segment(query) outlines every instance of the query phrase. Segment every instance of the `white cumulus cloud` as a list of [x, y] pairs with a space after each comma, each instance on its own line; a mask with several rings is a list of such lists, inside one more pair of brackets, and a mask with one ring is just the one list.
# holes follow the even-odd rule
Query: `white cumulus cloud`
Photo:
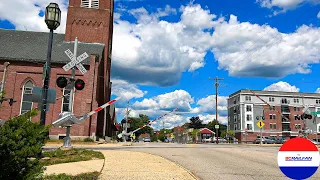
[[179, 108], [179, 111], [190, 111], [191, 109], [190, 103], [194, 103], [194, 100], [189, 93], [183, 90], [177, 90], [172, 92], [164, 94], [161, 94], [153, 98], [145, 99], [140, 102], [138, 101], [133, 104], [133, 108], [143, 110], [152, 108], [155, 110], [166, 110], [170, 111], [175, 108]]
[[147, 91], [144, 91], [144, 92], [137, 87], [136, 85], [132, 84], [129, 83], [123, 80], [113, 79], [111, 80], [112, 84], [112, 94], [117, 96], [121, 97], [120, 101], [127, 101], [134, 98], [140, 98], [147, 94]]
[[[256, 0], [256, 2], [260, 4], [261, 7], [263, 7], [271, 9], [275, 9], [274, 12], [274, 15], [276, 15], [280, 13], [286, 12], [286, 11], [295, 9], [299, 6], [300, 6], [304, 3], [319, 4], [320, 2], [319, 0]], [[278, 8], [276, 9], [274, 8]], [[281, 10], [278, 10], [279, 9]]]
[[65, 32], [67, 12], [68, 2], [70, 1], [62, 0], [27, 0], [29, 1], [23, 0], [4, 0], [0, 2], [0, 20], [8, 20], [19, 30], [38, 31], [47, 32], [49, 31], [43, 17], [40, 17], [38, 14], [45, 11], [45, 7], [49, 5], [52, 2], [58, 4], [61, 11], [61, 23], [59, 27], [55, 31], [55, 33], [63, 33]]
[[272, 84], [269, 86], [263, 89], [266, 91], [277, 91], [292, 92], [299, 92], [300, 89], [295, 86], [289, 84], [289, 83], [281, 81], [278, 82], [273, 84]]
[[320, 40], [320, 28], [304, 25], [300, 27], [294, 32], [289, 34], [281, 33], [275, 28], [265, 25], [252, 24], [248, 22], [239, 22], [236, 16], [231, 15], [229, 21], [225, 21], [215, 24], [215, 30], [213, 34], [213, 52], [216, 59], [218, 60], [220, 69], [226, 69], [229, 73], [229, 75], [236, 76], [261, 77], [275, 77], [279, 78], [291, 74], [300, 73], [305, 74], [311, 72], [309, 64], [319, 63], [320, 57]]

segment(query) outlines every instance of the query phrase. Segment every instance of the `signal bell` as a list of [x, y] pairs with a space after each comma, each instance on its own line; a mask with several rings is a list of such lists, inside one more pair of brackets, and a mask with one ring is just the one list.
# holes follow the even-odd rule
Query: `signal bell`
[[75, 82], [75, 89], [79, 90], [83, 90], [85, 86], [85, 82], [81, 79], [77, 79]]
[[59, 88], [64, 88], [68, 85], [68, 81], [66, 77], [62, 76], [61, 76], [57, 78], [56, 83]]

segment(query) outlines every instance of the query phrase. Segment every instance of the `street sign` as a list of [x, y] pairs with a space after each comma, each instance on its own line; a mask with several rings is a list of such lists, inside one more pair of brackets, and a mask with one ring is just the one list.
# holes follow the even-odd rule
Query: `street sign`
[[88, 71], [83, 67], [84, 66], [80, 63], [84, 60], [90, 56], [85, 52], [76, 58], [75, 58], [73, 53], [69, 50], [69, 49], [65, 51], [65, 53], [69, 58], [72, 61], [70, 62], [64, 66], [63, 67], [64, 70], [67, 71], [74, 67], [75, 66], [79, 69], [82, 74], [84, 74]]
[[[32, 92], [31, 99], [28, 99], [29, 101], [41, 103], [42, 101], [42, 88], [40, 87], [33, 87]], [[47, 98], [47, 103], [50, 104], [55, 104], [56, 102], [56, 89], [54, 88], [50, 88], [48, 89]]]
[[219, 129], [219, 125], [215, 125], [215, 129]]
[[265, 123], [261, 120], [259, 122], [258, 120], [257, 126], [261, 129], [264, 127]]
[[315, 115], [316, 115], [320, 114], [320, 111], [316, 111], [318, 112], [310, 112], [310, 114]]

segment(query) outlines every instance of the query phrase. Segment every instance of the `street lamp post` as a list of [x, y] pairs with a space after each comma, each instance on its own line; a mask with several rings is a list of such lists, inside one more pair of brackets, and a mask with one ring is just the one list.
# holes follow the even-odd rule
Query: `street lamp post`
[[61, 19], [61, 11], [57, 3], [51, 3], [46, 7], [45, 18], [45, 22], [47, 25], [48, 29], [50, 29], [48, 46], [46, 64], [45, 63], [44, 74], [44, 79], [42, 93], [42, 101], [41, 108], [40, 123], [41, 125], [45, 125], [47, 106], [47, 100], [49, 85], [50, 81], [51, 65], [52, 42], [53, 38], [53, 30], [55, 30], [59, 27]]

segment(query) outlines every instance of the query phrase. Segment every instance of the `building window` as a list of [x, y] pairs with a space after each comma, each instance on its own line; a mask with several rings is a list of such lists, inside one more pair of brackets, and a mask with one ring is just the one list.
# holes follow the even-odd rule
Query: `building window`
[[320, 100], [316, 100], [316, 104], [320, 104]]
[[275, 101], [274, 97], [269, 97], [269, 102], [274, 102]]
[[276, 115], [274, 114], [270, 114], [269, 117], [270, 115], [270, 119], [276, 119]]
[[251, 96], [245, 96], [245, 100], [247, 101], [251, 101]]
[[237, 130], [237, 124], [234, 124], [234, 130]]
[[274, 111], [275, 110], [275, 106], [270, 106], [269, 109], [270, 107], [270, 111]]
[[282, 104], [289, 104], [289, 101], [285, 98], [284, 97], [281, 101]]
[[299, 103], [299, 99], [296, 99], [295, 97], [294, 102], [295, 103]]
[[295, 124], [295, 129], [301, 129], [301, 125], [299, 124]]
[[252, 124], [247, 124], [247, 130], [252, 130], [253, 126], [252, 128]]
[[21, 114], [25, 113], [31, 110], [33, 105], [32, 98], [32, 90], [34, 85], [32, 81], [30, 80], [26, 82], [23, 87], [22, 96], [21, 104], [20, 113]]
[[234, 122], [237, 122], [237, 116], [235, 114], [234, 118]]
[[252, 107], [250, 105], [246, 105], [246, 110], [247, 112], [251, 112], [252, 111]]
[[270, 129], [276, 129], [276, 124], [274, 123], [270, 123]]
[[248, 114], [246, 118], [248, 120], [246, 121], [251, 121], [252, 119], [252, 115]]
[[81, 0], [81, 7], [88, 8], [93, 8], [98, 9], [99, 7], [99, 0]]
[[[67, 111], [68, 113], [69, 109], [70, 95], [70, 94], [72, 86], [71, 84], [67, 85], [63, 90], [63, 94], [64, 96], [62, 104], [62, 112], [66, 112]], [[73, 106], [71, 111], [73, 112]], [[74, 100], [74, 95], [73, 98]]]
[[297, 107], [297, 111], [299, 112], [300, 111], [300, 107]]

